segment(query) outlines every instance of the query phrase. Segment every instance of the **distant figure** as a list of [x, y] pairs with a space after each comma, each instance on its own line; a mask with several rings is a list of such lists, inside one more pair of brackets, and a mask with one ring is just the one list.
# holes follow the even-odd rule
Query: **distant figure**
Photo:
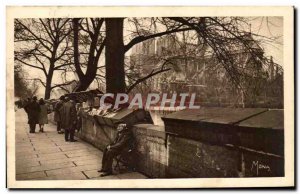
[[75, 102], [72, 98], [71, 100], [67, 97], [65, 97], [65, 102], [60, 110], [61, 120], [61, 126], [65, 131], [65, 141], [75, 142], [76, 141], [74, 138], [75, 131], [77, 120], [77, 114], [75, 104]]
[[76, 104], [77, 116], [77, 126], [76, 124], [77, 131], [80, 131], [82, 126], [82, 120], [83, 112], [84, 112], [82, 107], [82, 103], [78, 103]]
[[44, 100], [43, 99], [42, 97], [39, 101], [40, 109], [39, 116], [39, 120], [40, 132], [44, 132], [44, 125], [47, 124], [48, 124], [48, 108]]
[[114, 157], [115, 157], [122, 153], [124, 150], [129, 149], [132, 144], [133, 140], [133, 136], [131, 131], [124, 122], [120, 122], [117, 127], [117, 135], [113, 143], [107, 146], [103, 153], [102, 164], [102, 169], [97, 172], [101, 172], [100, 176], [107, 176], [112, 174], [112, 165]]
[[26, 107], [24, 107], [24, 108], [28, 115], [28, 123], [30, 127], [30, 133], [35, 133], [35, 128], [37, 123], [38, 125], [39, 121], [39, 117], [40, 107], [38, 103], [37, 102], [37, 98], [38, 97], [34, 96], [31, 101], [30, 101]]
[[61, 99], [55, 104], [54, 111], [54, 119], [57, 124], [57, 132], [60, 134], [64, 133], [61, 130], [61, 119], [60, 110], [62, 107], [63, 106], [65, 97], [63, 96], [62, 96], [58, 99]]
[[28, 106], [31, 102], [31, 98], [26, 98], [28, 99], [24, 100], [23, 105], [23, 107], [28, 117], [28, 121], [29, 119], [28, 110]]

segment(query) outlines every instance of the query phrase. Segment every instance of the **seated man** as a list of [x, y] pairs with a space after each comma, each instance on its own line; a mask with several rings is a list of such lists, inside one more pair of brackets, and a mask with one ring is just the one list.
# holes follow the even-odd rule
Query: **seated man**
[[102, 169], [97, 171], [102, 173], [101, 174], [100, 176], [107, 176], [112, 174], [112, 168], [113, 158], [117, 156], [123, 152], [125, 150], [129, 149], [133, 141], [133, 136], [131, 131], [124, 122], [119, 122], [117, 128], [117, 134], [115, 139], [113, 143], [107, 146], [103, 153], [102, 164]]

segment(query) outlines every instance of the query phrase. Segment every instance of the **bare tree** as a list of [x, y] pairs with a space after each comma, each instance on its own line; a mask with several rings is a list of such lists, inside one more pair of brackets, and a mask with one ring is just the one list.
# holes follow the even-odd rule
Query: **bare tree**
[[102, 26], [103, 28], [104, 19], [98, 18], [85, 18], [83, 19], [75, 18], [72, 20], [73, 26], [73, 35], [74, 59], [75, 71], [78, 76], [79, 82], [75, 90], [78, 91], [86, 90], [89, 86], [94, 80], [97, 76], [97, 71], [105, 66], [98, 67], [99, 59], [101, 55], [104, 48], [105, 43], [105, 39], [101, 30]]
[[15, 55], [15, 61], [21, 64], [41, 71], [46, 79], [39, 79], [41, 85], [45, 87], [45, 99], [50, 98], [51, 90], [57, 87], [62, 87], [68, 83], [61, 83], [53, 84], [52, 81], [54, 72], [59, 71], [63, 71], [68, 66], [72, 64], [70, 58], [67, 54], [70, 50], [69, 42], [69, 35], [71, 32], [71, 28], [69, 23], [70, 19], [52, 18], [53, 19], [47, 18], [49, 19], [15, 19], [15, 42], [16, 46]]

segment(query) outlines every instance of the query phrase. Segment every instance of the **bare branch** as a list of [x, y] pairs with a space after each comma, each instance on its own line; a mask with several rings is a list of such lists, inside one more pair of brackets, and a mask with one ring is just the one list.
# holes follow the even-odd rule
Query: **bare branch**
[[54, 36], [50, 28], [50, 32], [49, 30], [45, 23], [44, 23], [42, 19], [39, 19], [42, 24], [48, 35], [51, 39], [53, 42], [54, 40]]
[[126, 46], [125, 44], [125, 52], [126, 52], [135, 45], [146, 40], [165, 35], [177, 32], [187, 31], [193, 29], [189, 27], [187, 28], [180, 28], [166, 31], [154, 34], [153, 34], [146, 36], [140, 36], [136, 37], [130, 41]]
[[46, 86], [45, 82], [44, 82], [39, 78], [35, 78], [33, 79], [28, 79], [26, 80], [31, 80], [40, 82], [45, 88]]
[[72, 81], [60, 84], [56, 84], [51, 87], [51, 89], [53, 89], [57, 87], [61, 87], [69, 85], [75, 82], [76, 82], [76, 80], [72, 80]]
[[39, 37], [33, 32], [25, 25], [17, 19], [16, 20], [19, 24], [23, 26], [23, 28], [27, 30], [30, 34], [36, 38], [36, 40], [40, 42], [47, 50], [51, 52], [50, 46], [49, 48], [43, 41], [50, 43], [49, 42], [49, 41], [44, 39], [44, 38]]
[[22, 63], [27, 66], [31, 67], [42, 70], [43, 72], [44, 70], [44, 69], [40, 67], [32, 65], [23, 61], [16, 58], [14, 59]]
[[128, 93], [137, 85], [142, 82], [143, 82], [148, 79], [160, 73], [165, 72], [170, 70], [171, 68], [162, 69], [164, 68], [161, 69], [157, 71], [152, 70], [152, 72], [146, 76], [142, 78], [136, 80], [136, 82], [131, 85], [126, 91], [126, 93]]

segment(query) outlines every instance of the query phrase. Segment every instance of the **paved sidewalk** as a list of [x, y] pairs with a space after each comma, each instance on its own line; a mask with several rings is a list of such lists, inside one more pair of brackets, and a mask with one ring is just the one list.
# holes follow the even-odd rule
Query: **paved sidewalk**
[[16, 180], [67, 180], [90, 179], [143, 179], [147, 177], [137, 172], [126, 172], [104, 177], [99, 177], [97, 170], [101, 168], [102, 152], [91, 145], [78, 139], [78, 142], [64, 142], [64, 134], [57, 134], [55, 125], [51, 124], [46, 125], [44, 129], [45, 133], [39, 133], [39, 127], [37, 124], [36, 133], [33, 134], [29, 133], [29, 127], [27, 123], [27, 115], [23, 109], [18, 109], [16, 113]]

